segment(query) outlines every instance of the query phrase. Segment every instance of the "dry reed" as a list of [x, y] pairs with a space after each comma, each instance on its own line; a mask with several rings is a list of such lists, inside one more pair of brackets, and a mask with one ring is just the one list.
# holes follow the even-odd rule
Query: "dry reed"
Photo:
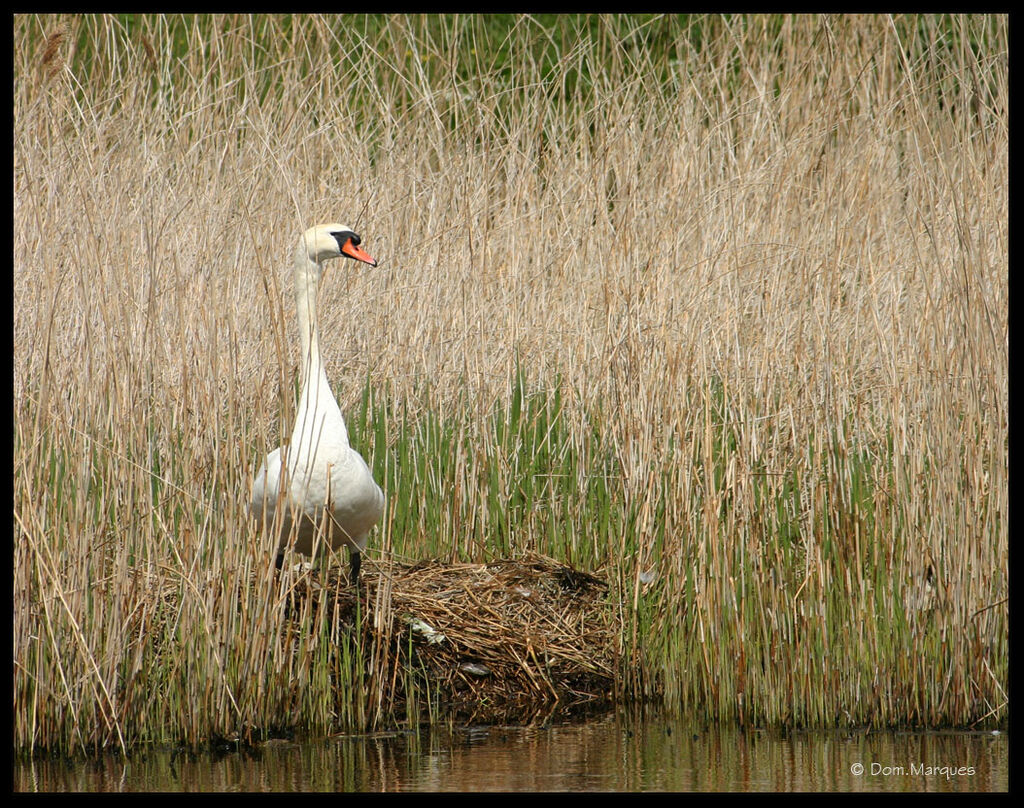
[[387, 725], [383, 644], [344, 631], [312, 605], [296, 614], [243, 510], [254, 469], [290, 426], [298, 361], [287, 259], [296, 234], [315, 221], [340, 219], [358, 229], [380, 269], [332, 268], [321, 293], [325, 357], [337, 397], [390, 497], [371, 555], [380, 561], [481, 563], [537, 552], [608, 575], [622, 693], [708, 718], [770, 724], [995, 724], [1008, 716], [1008, 590], [1008, 25], [1006, 17], [496, 18], [161, 16], [134, 18], [23, 15], [14, 17], [14, 747], [57, 749], [233, 737], [243, 728]]

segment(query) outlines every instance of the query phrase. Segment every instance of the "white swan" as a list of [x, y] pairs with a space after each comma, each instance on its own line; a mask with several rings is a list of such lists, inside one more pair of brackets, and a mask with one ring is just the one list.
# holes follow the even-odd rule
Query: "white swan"
[[[320, 351], [316, 296], [324, 261], [344, 256], [376, 266], [377, 262], [360, 247], [360, 238], [351, 228], [338, 224], [321, 224], [304, 232], [294, 253], [294, 285], [302, 353], [303, 384], [290, 443], [268, 455], [254, 480], [249, 513], [268, 531], [280, 522], [277, 562], [279, 566], [288, 547], [311, 557], [324, 541], [332, 549], [349, 546], [353, 585], [358, 582], [361, 554], [366, 546], [370, 529], [380, 520], [384, 510], [384, 496], [361, 455], [350, 447], [346, 425], [331, 390]], [[285, 509], [279, 518], [277, 508]]]

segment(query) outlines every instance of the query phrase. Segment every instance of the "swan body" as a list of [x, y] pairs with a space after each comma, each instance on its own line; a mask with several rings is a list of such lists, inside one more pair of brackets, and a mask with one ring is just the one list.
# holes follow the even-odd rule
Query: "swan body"
[[332, 550], [349, 547], [353, 583], [358, 581], [361, 552], [365, 550], [370, 529], [380, 520], [384, 510], [384, 496], [361, 455], [350, 447], [345, 423], [329, 384], [319, 346], [316, 295], [326, 260], [344, 256], [376, 266], [376, 262], [359, 246], [360, 238], [348, 227], [334, 223], [315, 226], [303, 234], [294, 252], [295, 294], [302, 352], [303, 382], [290, 443], [269, 453], [254, 480], [249, 513], [268, 531], [278, 529], [277, 560], [279, 565], [287, 548], [312, 557], [324, 544]]

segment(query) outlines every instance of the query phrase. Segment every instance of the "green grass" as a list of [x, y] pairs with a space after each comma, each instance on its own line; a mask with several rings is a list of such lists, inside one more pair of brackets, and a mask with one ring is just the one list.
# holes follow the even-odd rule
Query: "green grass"
[[583, 440], [570, 425], [563, 406], [564, 383], [554, 378], [552, 388], [529, 391], [521, 371], [511, 379], [508, 404], [495, 403], [484, 422], [485, 434], [468, 429], [469, 415], [457, 409], [444, 415], [430, 409], [410, 410], [367, 386], [357, 416], [348, 422], [353, 446], [366, 446], [377, 478], [383, 481], [393, 506], [389, 512], [392, 552], [401, 559], [432, 557], [452, 561], [513, 556], [530, 549], [592, 569], [621, 548], [621, 528], [629, 516], [621, 511], [623, 482], [610, 448], [602, 445], [600, 424], [590, 424]]

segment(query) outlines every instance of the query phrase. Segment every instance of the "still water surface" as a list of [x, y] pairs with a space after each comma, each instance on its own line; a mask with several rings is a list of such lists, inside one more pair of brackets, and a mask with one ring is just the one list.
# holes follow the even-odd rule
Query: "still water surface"
[[1008, 787], [1008, 736], [1004, 733], [897, 733], [885, 732], [777, 733], [726, 728], [698, 729], [684, 721], [612, 714], [577, 723], [530, 726], [483, 726], [363, 736], [342, 736], [315, 742], [272, 741], [248, 752], [188, 755], [162, 750], [136, 755], [126, 761], [114, 756], [74, 763], [44, 760], [14, 764], [14, 788], [18, 791], [555, 791], [1005, 791]]

